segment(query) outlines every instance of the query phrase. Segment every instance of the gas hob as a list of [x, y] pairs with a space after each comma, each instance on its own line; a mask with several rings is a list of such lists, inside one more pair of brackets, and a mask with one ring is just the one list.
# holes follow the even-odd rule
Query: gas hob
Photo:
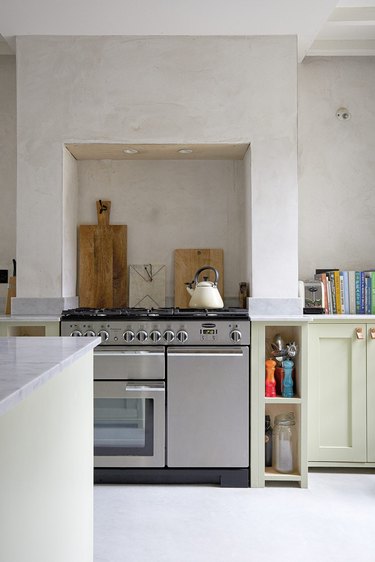
[[98, 336], [102, 338], [102, 345], [179, 345], [183, 344], [218, 345], [250, 345], [250, 322], [248, 310], [240, 308], [205, 309], [164, 308], [159, 309], [119, 308], [77, 308], [63, 311], [61, 317], [60, 330], [61, 336]]

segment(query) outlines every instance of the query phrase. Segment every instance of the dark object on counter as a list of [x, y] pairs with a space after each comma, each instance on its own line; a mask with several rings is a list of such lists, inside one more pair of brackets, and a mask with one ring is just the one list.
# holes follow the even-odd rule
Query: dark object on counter
[[4, 269], [6, 270], [1, 269], [3, 270], [0, 270], [0, 283], [8, 283], [8, 270]]
[[303, 313], [306, 314], [324, 314], [324, 308], [318, 307], [314, 308], [303, 308]]
[[11, 302], [12, 298], [16, 297], [16, 260], [14, 259], [12, 260], [13, 264], [13, 274], [10, 278], [9, 276], [9, 281], [7, 297], [5, 311], [6, 316], [11, 314]]
[[239, 285], [239, 295], [240, 307], [243, 308], [247, 308], [247, 302], [246, 300], [249, 296], [249, 283], [244, 282], [240, 282]]
[[272, 465], [272, 430], [270, 417], [269, 415], [265, 415], [265, 466], [267, 467], [271, 467]]

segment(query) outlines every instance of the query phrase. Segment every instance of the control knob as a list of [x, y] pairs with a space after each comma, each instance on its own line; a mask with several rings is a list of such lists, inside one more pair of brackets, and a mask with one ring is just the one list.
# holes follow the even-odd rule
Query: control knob
[[145, 342], [143, 341], [147, 340], [148, 335], [146, 331], [142, 330], [141, 330], [136, 334], [136, 338], [137, 338], [139, 342]]
[[235, 329], [230, 332], [230, 339], [235, 343], [241, 342], [240, 341], [242, 337], [242, 335], [241, 333], [238, 329]]
[[176, 337], [179, 342], [184, 343], [187, 341], [188, 337], [188, 333], [185, 330], [181, 330], [177, 332]]
[[151, 340], [155, 343], [159, 342], [161, 338], [161, 334], [160, 331], [156, 330], [154, 330], [150, 332], [149, 336]]
[[70, 335], [73, 337], [78, 337], [82, 336], [82, 332], [78, 330], [74, 330]]
[[172, 342], [174, 339], [174, 332], [171, 330], [166, 330], [163, 335], [165, 341], [168, 343]]
[[86, 337], [95, 337], [96, 334], [95, 333], [93, 330], [89, 330], [85, 332], [84, 335]]
[[104, 342], [108, 341], [109, 337], [109, 333], [105, 330], [102, 330], [98, 332], [98, 336], [101, 337], [102, 342]]
[[129, 330], [128, 330], [123, 334], [123, 338], [127, 343], [131, 343], [134, 339], [135, 335], [133, 331]]

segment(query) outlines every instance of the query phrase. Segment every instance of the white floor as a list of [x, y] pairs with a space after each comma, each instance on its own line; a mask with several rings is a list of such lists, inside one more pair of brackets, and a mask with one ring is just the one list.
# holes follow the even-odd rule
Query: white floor
[[95, 486], [95, 562], [263, 562], [273, 560], [280, 562], [375, 562], [375, 472], [314, 472], [309, 473], [309, 488], [305, 490], [293, 487], [271, 487], [263, 489], [232, 489], [207, 486], [160, 486], [110, 485]]

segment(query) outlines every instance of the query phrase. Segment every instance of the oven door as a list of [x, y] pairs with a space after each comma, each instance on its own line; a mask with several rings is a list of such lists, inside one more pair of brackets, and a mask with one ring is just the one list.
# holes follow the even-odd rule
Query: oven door
[[165, 379], [165, 354], [164, 347], [160, 346], [151, 347], [151, 346], [138, 347], [120, 346], [98, 346], [94, 352], [94, 380], [101, 380]]
[[102, 468], [107, 467], [165, 467], [165, 381], [140, 381], [94, 381], [94, 466]]

